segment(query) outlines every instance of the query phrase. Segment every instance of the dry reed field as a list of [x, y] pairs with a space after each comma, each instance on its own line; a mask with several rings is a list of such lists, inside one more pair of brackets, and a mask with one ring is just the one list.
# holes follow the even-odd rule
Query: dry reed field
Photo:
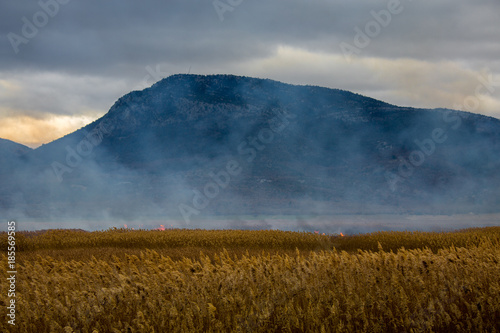
[[[8, 325], [6, 317], [7, 292], [6, 268], [0, 273], [2, 316], [0, 331], [5, 332], [500, 332], [500, 226], [443, 233], [415, 232], [380, 232], [369, 234], [344, 236], [266, 230], [260, 231], [218, 230], [177, 230], [154, 231], [118, 229], [96, 232], [61, 230], [16, 233], [17, 253], [17, 307], [16, 326]], [[7, 247], [7, 235], [2, 233], [0, 240], [3, 249]], [[7, 268], [7, 255], [1, 254], [1, 266]]]

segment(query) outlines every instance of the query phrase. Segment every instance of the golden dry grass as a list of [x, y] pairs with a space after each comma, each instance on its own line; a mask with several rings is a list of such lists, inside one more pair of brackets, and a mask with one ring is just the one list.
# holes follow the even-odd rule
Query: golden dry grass
[[[276, 231], [198, 230], [136, 231], [117, 229], [100, 232], [58, 230], [41, 233], [18, 234], [17, 326], [13, 329], [7, 326], [5, 305], [8, 299], [4, 291], [0, 296], [1, 312], [0, 330], [18, 332], [327, 332], [500, 332], [500, 226], [447, 233], [424, 233], [386, 232], [343, 237]], [[6, 274], [4, 270], [0, 274], [1, 289], [6, 291]], [[7, 257], [1, 256], [2, 268], [7, 266]], [[6, 236], [1, 234], [0, 242], [5, 249]]]

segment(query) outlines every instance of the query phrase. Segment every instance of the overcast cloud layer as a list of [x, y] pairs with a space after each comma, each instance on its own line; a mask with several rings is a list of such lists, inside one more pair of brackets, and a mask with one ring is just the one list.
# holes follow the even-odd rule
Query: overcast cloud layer
[[[82, 126], [103, 115], [118, 98], [132, 90], [142, 89], [171, 74], [184, 73], [212, 74], [225, 73], [273, 79], [289, 83], [318, 85], [349, 90], [402, 106], [458, 108], [500, 118], [500, 2], [496, 0], [483, 1], [449, 0], [438, 1], [396, 0], [366, 2], [314, 0], [185, 0], [151, 1], [42, 0], [38, 1], [8, 1], [3, 3], [0, 15], [0, 136], [33, 147], [49, 142]], [[351, 58], [345, 54], [350, 51], [355, 53]]]

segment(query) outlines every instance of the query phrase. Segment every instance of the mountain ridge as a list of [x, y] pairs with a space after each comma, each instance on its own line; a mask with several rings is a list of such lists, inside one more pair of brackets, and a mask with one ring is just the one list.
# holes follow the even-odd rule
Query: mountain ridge
[[[500, 165], [500, 123], [499, 119], [453, 110], [400, 107], [347, 91], [314, 86], [298, 86], [270, 80], [227, 75], [193, 75], [179, 74], [164, 79], [141, 91], [133, 91], [119, 98], [104, 116], [76, 131], [34, 150], [19, 168], [23, 176], [7, 181], [8, 185], [0, 195], [0, 205], [8, 214], [32, 216], [59, 216], [139, 218], [143, 216], [170, 216], [183, 220], [209, 215], [268, 214], [307, 214], [424, 213], [441, 214], [498, 211], [500, 206], [497, 197], [500, 180], [494, 173]], [[227, 183], [212, 175], [226, 175], [229, 161], [234, 161], [242, 170]], [[209, 199], [205, 192], [207, 186], [218, 193]], [[32, 179], [30, 184], [21, 181], [22, 177]], [[402, 172], [405, 163], [412, 171]], [[5, 199], [14, 192], [16, 200]]]
[[0, 153], [1, 155], [9, 153], [17, 155], [22, 155], [32, 150], [34, 150], [33, 149], [25, 145], [16, 142], [11, 140], [0, 138]]
[[20, 143], [8, 139], [0, 138], [0, 144], [2, 144], [2, 140], [22, 146], [30, 150], [35, 151], [53, 143], [57, 141], [73, 135], [78, 132], [91, 128], [109, 113], [114, 106], [120, 103], [120, 101], [134, 95], [136, 93], [156, 88], [168, 82], [172, 79], [192, 76], [195, 77], [233, 77], [246, 79], [259, 80], [273, 82], [296, 87], [304, 87], [330, 91], [336, 91], [344, 93], [347, 93], [387, 105], [396, 109], [423, 110], [446, 111], [459, 112], [473, 116], [484, 117], [494, 121], [498, 121], [500, 120], [492, 116], [484, 115], [471, 112], [452, 109], [442, 107], [438, 107], [430, 109], [426, 108], [420, 108], [399, 106], [367, 96], [347, 90], [336, 88], [331, 88], [307, 84], [303, 85], [291, 84], [265, 78], [258, 78], [243, 76], [239, 76], [228, 74], [213, 74], [209, 75], [189, 74], [175, 74], [162, 79], [151, 86], [141, 90], [134, 90], [122, 96], [113, 104], [108, 112], [99, 118], [77, 130], [74, 131], [52, 141], [41, 145], [36, 148], [31, 148]]

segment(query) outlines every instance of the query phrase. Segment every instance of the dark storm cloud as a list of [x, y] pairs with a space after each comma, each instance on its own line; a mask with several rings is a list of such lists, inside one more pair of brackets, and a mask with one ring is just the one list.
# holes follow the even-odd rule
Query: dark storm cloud
[[114, 1], [103, 3], [95, 1], [80, 1], [74, 0], [65, 5], [61, 5], [58, 13], [26, 44], [20, 44], [17, 55], [6, 36], [10, 31], [22, 36], [23, 16], [32, 21], [33, 14], [42, 9], [35, 2], [31, 6], [12, 4], [8, 12], [4, 14], [7, 19], [2, 26], [3, 59], [2, 64], [3, 69], [24, 68], [31, 66], [45, 70], [63, 70], [71, 72], [102, 73], [103, 70], [111, 75], [119, 65], [129, 65], [132, 69], [140, 64], [164, 62], [169, 63], [198, 63], [209, 64], [255, 56], [269, 51], [260, 45], [264, 41], [261, 36], [253, 38], [251, 33], [245, 26], [241, 31], [229, 28], [232, 24], [229, 20], [221, 24], [211, 3], [206, 1], [170, 1], [166, 2], [152, 1], [143, 3], [134, 1]]
[[[59, 6], [59, 10], [28, 44], [20, 44], [16, 55], [6, 36], [11, 32], [22, 36], [23, 16], [33, 22], [33, 16], [42, 9], [38, 3], [10, 2], [3, 12], [1, 28], [3, 49], [1, 66], [5, 69], [33, 66], [40, 69], [94, 72], [111, 71], [117, 64], [129, 64], [133, 67], [140, 63], [171, 62], [214, 64], [262, 56], [272, 51], [272, 46], [278, 43], [330, 52], [339, 52], [338, 44], [342, 41], [350, 43], [355, 36], [354, 27], [363, 29], [366, 23], [373, 19], [371, 11], [379, 12], [387, 7], [388, 1], [377, 1], [366, 4], [324, 1], [244, 1], [232, 11], [225, 12], [223, 23], [219, 19], [211, 1], [109, 1], [105, 2], [73, 0]], [[494, 42], [500, 31], [496, 15], [500, 6], [498, 1], [484, 1], [474, 4], [464, 1], [419, 2], [401, 0], [402, 13], [392, 18], [391, 23], [370, 47], [363, 50], [365, 54], [386, 57], [415, 57], [421, 59], [450, 59], [457, 58], [494, 60], [500, 50], [499, 43]]]

